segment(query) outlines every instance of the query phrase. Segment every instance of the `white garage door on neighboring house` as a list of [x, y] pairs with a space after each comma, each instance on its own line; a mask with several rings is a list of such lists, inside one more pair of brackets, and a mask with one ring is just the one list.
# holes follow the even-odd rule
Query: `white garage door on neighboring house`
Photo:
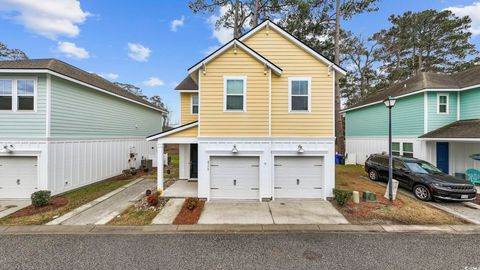
[[211, 190], [210, 197], [212, 199], [259, 199], [259, 157], [220, 157], [216, 156], [210, 158], [210, 186]]
[[284, 156], [278, 156], [274, 158], [274, 194], [275, 198], [321, 198], [323, 193], [324, 175], [324, 161], [323, 157], [314, 157]]
[[0, 198], [29, 198], [31, 194], [36, 191], [38, 179], [37, 161], [37, 157], [10, 156], [8, 157], [0, 157]]

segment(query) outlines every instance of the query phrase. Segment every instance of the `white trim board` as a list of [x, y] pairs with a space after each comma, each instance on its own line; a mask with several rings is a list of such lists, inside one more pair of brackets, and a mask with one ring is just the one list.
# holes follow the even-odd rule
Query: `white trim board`
[[233, 39], [218, 50], [210, 55], [206, 58], [202, 60], [194, 66], [188, 69], [188, 73], [190, 74], [199, 69], [215, 58], [220, 55], [233, 46], [238, 47], [259, 61], [266, 65], [271, 69], [278, 75], [282, 75], [282, 70], [269, 61], [265, 58], [248, 47], [239, 40]]
[[329, 60], [322, 55], [312, 49], [297, 39], [289, 33], [281, 28], [277, 25], [269, 20], [265, 20], [265, 21], [245, 34], [238, 39], [241, 41], [243, 41], [265, 27], [272, 28], [284, 37], [316, 58], [322, 62], [330, 66], [342, 75], [346, 75], [346, 71], [339, 67]]
[[165, 110], [151, 106], [116, 94], [111, 92], [95, 86], [75, 79], [70, 77], [53, 71], [48, 69], [0, 69], [0, 73], [43, 73], [53, 75], [60, 78], [79, 84], [93, 89], [112, 96], [123, 99], [136, 104], [144, 106], [151, 109], [159, 111], [163, 113], [167, 113]]

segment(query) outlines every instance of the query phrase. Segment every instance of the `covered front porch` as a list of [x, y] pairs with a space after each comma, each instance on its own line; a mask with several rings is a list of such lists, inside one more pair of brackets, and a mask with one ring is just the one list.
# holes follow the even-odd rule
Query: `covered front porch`
[[[157, 140], [157, 152], [158, 164], [164, 164], [164, 166], [158, 166], [157, 173], [157, 187], [164, 191], [162, 196], [169, 197], [198, 197], [198, 144], [197, 133], [198, 135], [197, 121], [154, 135], [147, 138], [147, 140]], [[170, 165], [165, 158], [165, 144], [179, 144], [178, 167], [179, 176], [175, 179], [166, 179], [165, 175], [165, 166], [170, 166]]]
[[462, 178], [464, 178], [473, 182], [480, 183], [480, 120], [475, 119], [473, 120], [464, 120], [458, 121], [421, 136], [420, 139], [425, 142], [427, 151], [426, 155], [428, 160], [444, 172]]

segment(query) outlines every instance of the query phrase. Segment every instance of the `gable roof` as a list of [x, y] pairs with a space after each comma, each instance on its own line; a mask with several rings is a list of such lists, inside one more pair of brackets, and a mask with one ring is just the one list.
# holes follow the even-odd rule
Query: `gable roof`
[[419, 137], [425, 139], [480, 139], [480, 119], [471, 119], [467, 120], [463, 120], [457, 121], [425, 134]]
[[149, 141], [158, 139], [184, 130], [189, 129], [193, 127], [198, 126], [198, 120], [173, 128], [156, 134], [155, 134], [148, 136], [147, 136], [146, 140]]
[[192, 79], [190, 75], [187, 75], [182, 81], [182, 82], [175, 87], [175, 90], [181, 90], [194, 91], [198, 90], [198, 86], [196, 82]]
[[204, 58], [188, 69], [188, 72], [191, 73], [197, 70], [205, 64], [214, 59], [233, 46], [237, 46], [250, 55], [259, 61], [263, 63], [269, 67], [272, 71], [278, 75], [282, 74], [282, 69], [249, 47], [238, 39], [232, 39], [232, 40]]
[[346, 75], [347, 71], [338, 65], [337, 65], [319, 52], [314, 49], [303, 42], [294, 36], [272, 21], [267, 19], [241, 36], [238, 40], [243, 41], [256, 33], [264, 27], [270, 27], [279, 33], [284, 37], [292, 42], [316, 58], [327, 65], [332, 67], [338, 72], [343, 75]]
[[428, 72], [421, 72], [411, 78], [395, 84], [387, 88], [367, 97], [363, 100], [343, 110], [344, 112], [382, 102], [389, 96], [396, 97], [400, 97], [422, 91], [423, 90], [458, 90], [480, 84], [480, 67], [476, 67], [471, 69], [453, 74], [443, 74]]
[[156, 107], [155, 105], [136, 95], [131, 93], [107, 80], [95, 74], [87, 72], [62, 61], [55, 59], [29, 59], [27, 60], [20, 60], [0, 61], [0, 72], [8, 70], [12, 70], [20, 72], [32, 71], [35, 72], [41, 72], [46, 70], [54, 72], [54, 75], [62, 75], [75, 80], [100, 89], [107, 93], [145, 106], [166, 113], [165, 109]]

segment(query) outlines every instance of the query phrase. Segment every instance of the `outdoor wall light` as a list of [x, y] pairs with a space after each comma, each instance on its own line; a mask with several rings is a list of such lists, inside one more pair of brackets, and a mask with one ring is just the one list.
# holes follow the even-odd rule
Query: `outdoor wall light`
[[14, 148], [14, 146], [12, 145], [5, 145], [0, 149], [0, 153], [12, 153]]
[[300, 153], [304, 153], [305, 150], [304, 149], [302, 145], [298, 145], [298, 147], [297, 152]]
[[236, 153], [238, 153], [238, 149], [237, 149], [236, 145], [233, 145], [233, 147], [231, 151], [231, 152], [235, 154]]
[[389, 96], [388, 98], [383, 101], [384, 105], [388, 108], [390, 109], [394, 107], [396, 102], [396, 98]]

